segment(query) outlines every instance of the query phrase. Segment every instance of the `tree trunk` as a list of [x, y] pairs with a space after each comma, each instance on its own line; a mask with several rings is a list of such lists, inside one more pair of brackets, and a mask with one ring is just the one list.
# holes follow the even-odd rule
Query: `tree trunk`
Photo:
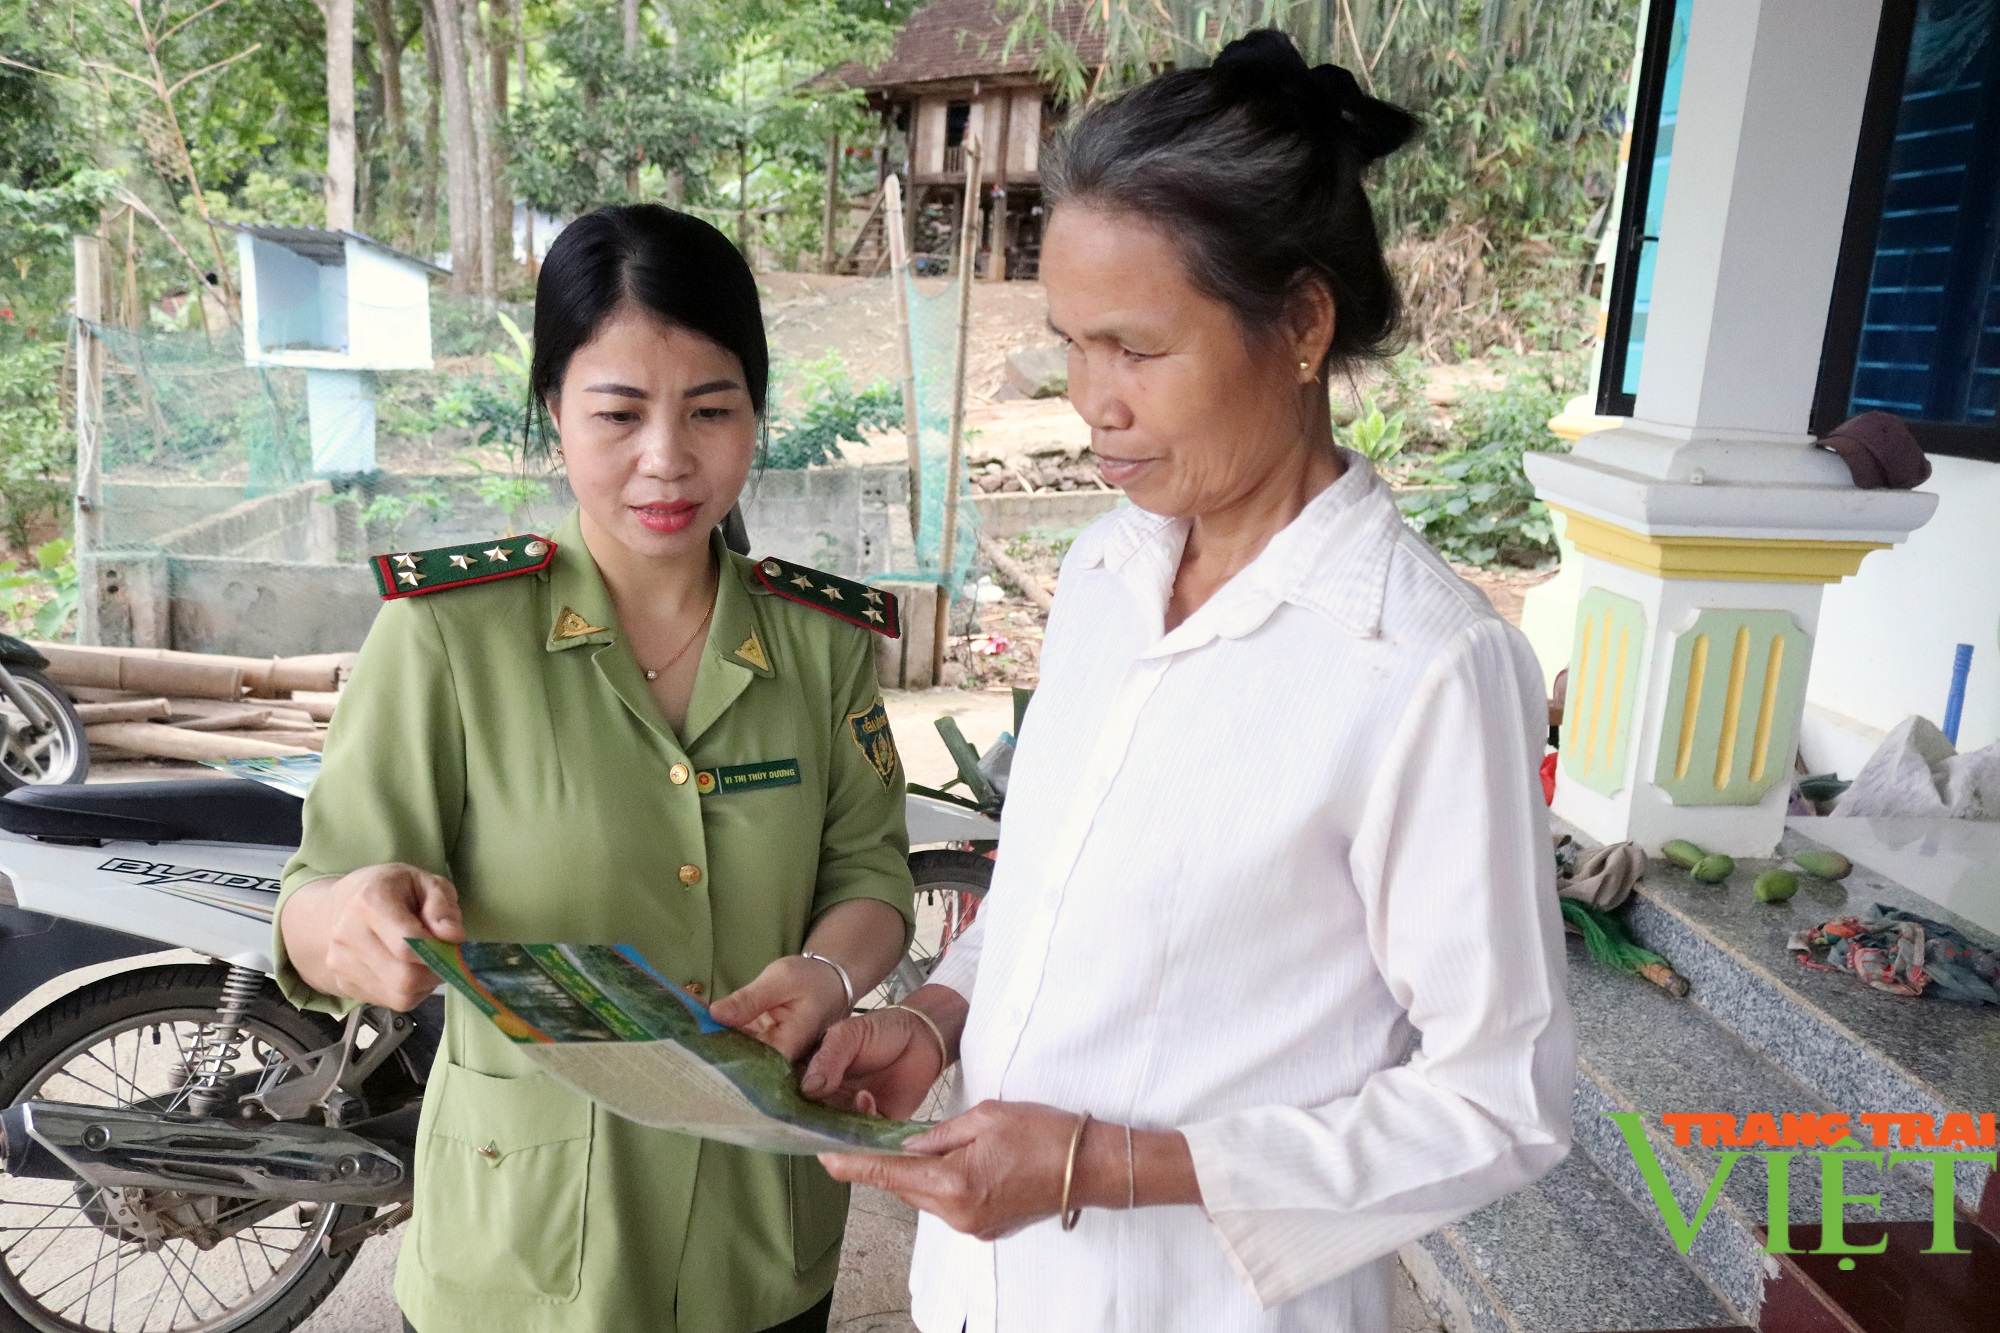
[[324, 188], [327, 227], [350, 231], [355, 225], [356, 149], [354, 80], [354, 0], [320, 0], [326, 26], [326, 49], [325, 68], [328, 100], [327, 167]]
[[490, 0], [489, 16], [490, 72], [492, 127], [489, 162], [493, 219], [491, 244], [497, 269], [506, 271], [512, 260], [514, 204], [506, 175], [506, 140], [505, 129], [509, 100], [509, 79], [514, 37], [511, 8], [519, 0]]
[[436, 251], [437, 191], [442, 155], [439, 99], [442, 86], [442, 65], [437, 55], [442, 41], [437, 35], [432, 8], [428, 3], [420, 3], [421, 30], [424, 40], [423, 47], [428, 78], [422, 150], [422, 174], [418, 205], [417, 230], [420, 244], [427, 255]]
[[470, 293], [478, 282], [480, 259], [480, 225], [479, 156], [475, 135], [475, 113], [468, 79], [467, 58], [458, 0], [423, 0], [437, 37], [438, 61], [443, 90], [444, 148], [453, 291]]
[[406, 242], [400, 231], [400, 223], [407, 216], [403, 164], [406, 147], [405, 113], [401, 75], [401, 64], [406, 41], [397, 24], [391, 0], [365, 0], [374, 40], [379, 88], [379, 126], [374, 148], [386, 156], [387, 178], [384, 201], [399, 227], [392, 235], [399, 242]]
[[478, 293], [490, 309], [497, 298], [497, 258], [493, 246], [495, 203], [492, 175], [493, 105], [490, 89], [491, 62], [481, 14], [480, 0], [465, 0], [461, 20], [467, 51], [472, 112], [474, 161], [475, 215], [479, 261]]
[[[623, 38], [623, 51], [628, 61], [636, 56], [639, 46], [640, 24], [640, 9], [639, 0], [622, 0]], [[639, 167], [635, 154], [633, 162], [627, 169], [625, 182], [628, 199], [635, 200], [639, 197]]]

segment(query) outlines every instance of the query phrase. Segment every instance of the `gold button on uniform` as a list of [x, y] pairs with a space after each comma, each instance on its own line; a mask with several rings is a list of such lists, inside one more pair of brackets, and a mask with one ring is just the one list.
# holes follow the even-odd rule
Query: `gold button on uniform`
[[682, 989], [689, 995], [698, 999], [704, 995], [704, 986], [697, 981], [690, 980], [683, 985]]
[[691, 886], [698, 884], [702, 878], [702, 872], [699, 866], [692, 864], [686, 864], [679, 869], [679, 878], [683, 884]]
[[690, 771], [687, 765], [676, 763], [670, 769], [668, 774], [670, 782], [675, 785], [683, 785], [689, 780]]

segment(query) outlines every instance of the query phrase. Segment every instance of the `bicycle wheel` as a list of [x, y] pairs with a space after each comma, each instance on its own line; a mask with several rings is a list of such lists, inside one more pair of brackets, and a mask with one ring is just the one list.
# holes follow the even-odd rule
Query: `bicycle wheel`
[[914, 882], [917, 917], [916, 930], [906, 957], [858, 1008], [899, 1003], [926, 983], [951, 944], [970, 924], [990, 884], [993, 862], [984, 855], [960, 850], [932, 849], [915, 852], [908, 858]]
[[[984, 855], [960, 850], [934, 849], [913, 853], [909, 859], [916, 891], [917, 928], [907, 955], [876, 990], [863, 999], [859, 1009], [898, 1003], [926, 983], [952, 942], [970, 925], [989, 887], [994, 863]], [[960, 1076], [956, 1063], [944, 1072], [911, 1119], [934, 1122], [950, 1114], [956, 1103]]]
[[[329, 1234], [365, 1219], [367, 1209], [142, 1189], [100, 1189], [81, 1182], [0, 1176], [0, 1330], [14, 1333], [284, 1333], [308, 1317], [353, 1263], [354, 1250], [331, 1256], [322, 1248]], [[187, 1109], [189, 1057], [203, 1028], [215, 1020], [226, 968], [176, 966], [113, 977], [83, 988], [26, 1021], [0, 1045], [0, 1105], [33, 1099], [165, 1111]], [[338, 1035], [320, 1020], [293, 1009], [268, 982], [246, 1016], [233, 1073], [261, 1072], [265, 1086], [296, 1074], [305, 1055]]]

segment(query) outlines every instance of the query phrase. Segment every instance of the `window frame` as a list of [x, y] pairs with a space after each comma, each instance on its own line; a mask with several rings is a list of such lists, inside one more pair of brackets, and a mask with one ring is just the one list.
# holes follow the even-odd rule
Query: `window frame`
[[1647, 236], [1645, 230], [1673, 30], [1679, 0], [1655, 0], [1648, 6], [1646, 30], [1643, 35], [1625, 171], [1624, 190], [1612, 258], [1610, 282], [1604, 304], [1606, 323], [1602, 339], [1596, 412], [1603, 417], [1632, 417], [1636, 408], [1636, 393], [1623, 393], [1640, 262]]
[[[1822, 437], [1847, 419], [1860, 352], [1861, 337], [1907, 68], [1921, 0], [1884, 0], [1862, 119], [1810, 421], [1811, 432]], [[2000, 463], [2000, 421], [1992, 425], [1904, 420], [1926, 453]]]

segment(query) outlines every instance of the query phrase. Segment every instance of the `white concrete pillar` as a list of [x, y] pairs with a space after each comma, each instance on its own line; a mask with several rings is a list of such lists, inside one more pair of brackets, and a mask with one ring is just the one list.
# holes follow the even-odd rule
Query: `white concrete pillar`
[[1571, 455], [1528, 455], [1527, 470], [1543, 500], [1564, 514], [1581, 587], [1556, 812], [1601, 841], [1637, 840], [1651, 847], [1677, 836], [1729, 854], [1768, 854], [1780, 836], [1822, 586], [1854, 572], [1867, 552], [1898, 542], [1931, 514], [1933, 495], [1857, 490], [1839, 459], [1814, 447], [1808, 424], [1880, 12], [1880, 0], [1695, 0], [1635, 415], [1625, 426], [1582, 438]]

